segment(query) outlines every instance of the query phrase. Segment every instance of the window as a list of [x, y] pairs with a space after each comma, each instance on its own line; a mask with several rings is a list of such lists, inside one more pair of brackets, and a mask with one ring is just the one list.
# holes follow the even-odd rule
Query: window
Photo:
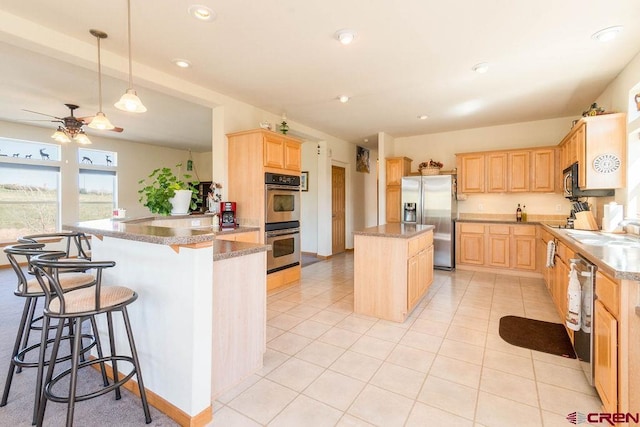
[[116, 176], [115, 171], [92, 170], [88, 169], [80, 169], [79, 174], [79, 220], [83, 221], [110, 218], [116, 205]]
[[109, 151], [96, 150], [92, 149], [88, 149], [79, 147], [78, 150], [78, 161], [82, 168], [83, 167], [88, 165], [99, 166], [115, 167], [117, 164], [117, 153]]
[[21, 235], [56, 231], [59, 225], [60, 207], [60, 194], [59, 190], [60, 174], [60, 151], [57, 145], [15, 140], [0, 138], [0, 240], [14, 240]]

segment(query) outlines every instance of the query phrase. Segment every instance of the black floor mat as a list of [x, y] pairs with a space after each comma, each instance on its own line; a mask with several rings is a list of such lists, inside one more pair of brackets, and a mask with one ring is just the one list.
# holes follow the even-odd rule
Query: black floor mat
[[577, 358], [569, 337], [565, 328], [562, 324], [530, 319], [517, 316], [505, 316], [500, 319], [499, 328], [499, 334], [503, 340], [513, 345], [538, 351], [570, 358]]

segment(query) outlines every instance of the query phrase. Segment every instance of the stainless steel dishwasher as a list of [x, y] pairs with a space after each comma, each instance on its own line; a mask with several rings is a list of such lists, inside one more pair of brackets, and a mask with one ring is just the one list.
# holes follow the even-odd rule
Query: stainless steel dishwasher
[[[593, 311], [595, 295], [595, 288], [596, 266], [579, 254], [576, 254], [576, 258], [569, 261], [575, 266], [581, 286], [581, 316], [580, 329], [574, 332], [574, 349], [589, 383], [593, 385], [594, 380], [593, 351], [593, 336], [592, 332], [593, 326]], [[569, 279], [567, 277], [567, 284]]]

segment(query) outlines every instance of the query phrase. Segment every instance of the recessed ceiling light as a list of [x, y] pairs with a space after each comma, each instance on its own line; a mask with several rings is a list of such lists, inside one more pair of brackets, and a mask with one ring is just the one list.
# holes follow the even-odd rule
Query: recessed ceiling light
[[338, 97], [338, 100], [342, 103], [347, 103], [350, 99], [350, 97], [346, 95], [342, 95]]
[[472, 67], [472, 70], [477, 73], [485, 73], [487, 72], [489, 68], [489, 64], [486, 62], [482, 62], [477, 64]]
[[427, 115], [418, 115], [417, 118], [421, 120], [425, 120], [429, 118], [428, 117]]
[[199, 20], [204, 21], [211, 21], [215, 20], [216, 16], [215, 12], [207, 6], [201, 5], [191, 5], [188, 9], [189, 14], [193, 17]]
[[173, 59], [171, 62], [175, 64], [177, 66], [181, 68], [187, 68], [191, 67], [191, 65], [190, 61], [183, 59]]
[[623, 28], [622, 26], [613, 26], [601, 30], [593, 34], [592, 38], [600, 42], [605, 42], [610, 41], [616, 38]]
[[336, 39], [342, 43], [343, 45], [347, 45], [354, 41], [356, 37], [357, 33], [353, 30], [347, 29], [338, 30], [335, 34]]

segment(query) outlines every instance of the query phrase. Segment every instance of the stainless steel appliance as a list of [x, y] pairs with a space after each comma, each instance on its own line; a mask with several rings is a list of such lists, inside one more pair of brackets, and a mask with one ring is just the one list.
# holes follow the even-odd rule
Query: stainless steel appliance
[[287, 229], [268, 231], [265, 234], [265, 243], [273, 248], [267, 252], [267, 274], [295, 266], [300, 264], [300, 228], [285, 228]]
[[410, 223], [434, 225], [434, 268], [452, 270], [455, 266], [455, 255], [454, 220], [457, 216], [456, 175], [435, 175], [433, 176], [412, 176], [402, 178], [402, 196], [403, 222]]
[[265, 224], [300, 221], [300, 176], [265, 173]]
[[593, 328], [593, 311], [595, 295], [595, 280], [597, 267], [580, 255], [577, 254], [575, 259], [571, 259], [571, 263], [575, 266], [581, 286], [581, 312], [580, 329], [574, 332], [574, 349], [589, 383], [593, 386], [594, 378], [593, 353], [593, 336], [592, 332]]
[[220, 212], [219, 219], [219, 225], [221, 229], [232, 229], [237, 227], [236, 212], [236, 202], [220, 202], [220, 206], [219, 208]]
[[564, 197], [572, 200], [576, 200], [580, 197], [606, 197], [615, 195], [615, 191], [612, 189], [600, 189], [584, 190], [579, 188], [579, 164], [576, 162], [569, 167], [563, 170], [563, 189]]
[[267, 273], [271, 273], [298, 265], [300, 261], [301, 252], [300, 243], [300, 176], [269, 173], [265, 173], [265, 243], [272, 246], [267, 253]]

